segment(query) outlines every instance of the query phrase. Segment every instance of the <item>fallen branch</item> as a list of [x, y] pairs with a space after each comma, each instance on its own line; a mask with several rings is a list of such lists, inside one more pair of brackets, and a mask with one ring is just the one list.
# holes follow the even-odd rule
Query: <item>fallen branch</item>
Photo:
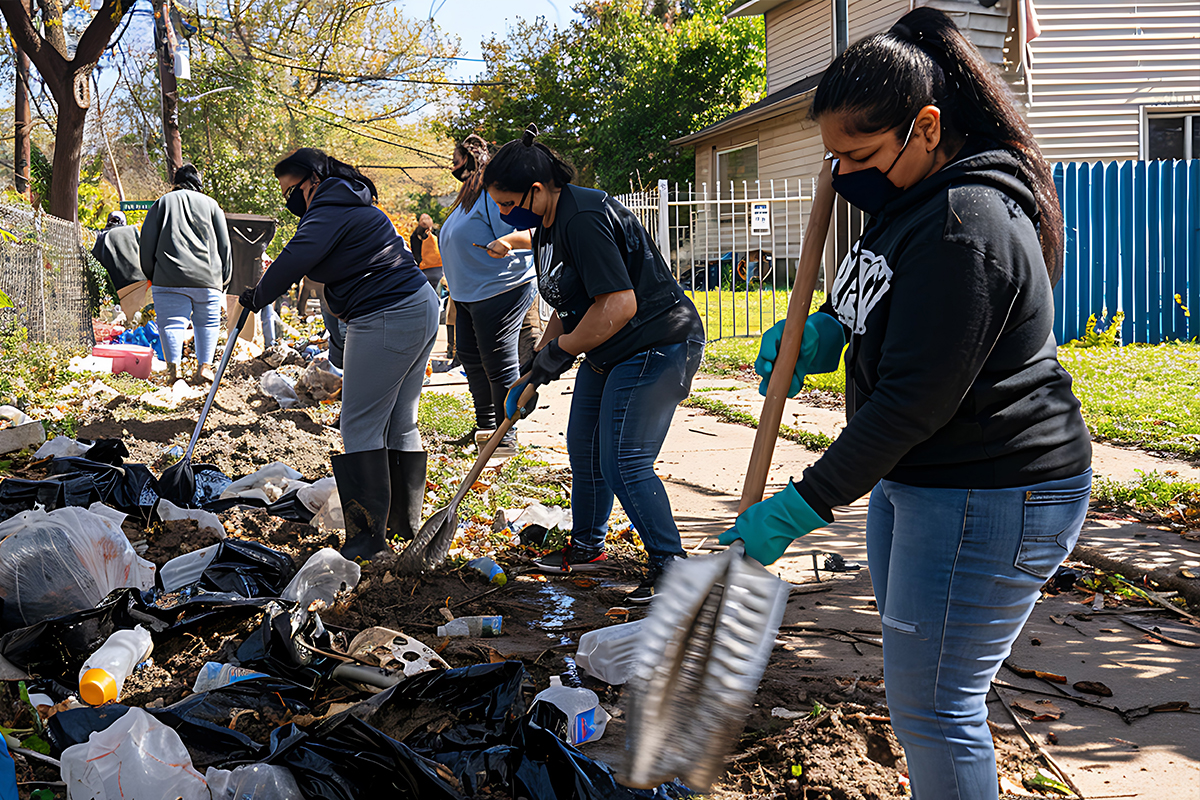
[[1086, 800], [1085, 796], [1074, 783], [1066, 772], [1049, 753], [1045, 751], [1033, 737], [1026, 730], [1013, 710], [995, 688], [999, 683], [993, 680], [993, 689], [1001, 700], [1001, 704], [1005, 709], [1019, 732], [1035, 753], [1039, 755], [1056, 774], [1060, 780], [1082, 800]]
[[1162, 633], [1158, 630], [1150, 626], [1141, 624], [1132, 620], [1121, 617], [1120, 621], [1148, 635], [1159, 639], [1167, 643], [1178, 646], [1188, 648], [1200, 648], [1200, 644], [1185, 641], [1173, 638]]

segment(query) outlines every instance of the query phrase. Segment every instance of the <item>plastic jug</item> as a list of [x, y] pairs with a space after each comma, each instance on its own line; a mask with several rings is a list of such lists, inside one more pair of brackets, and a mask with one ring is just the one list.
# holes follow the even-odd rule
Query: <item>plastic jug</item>
[[507, 577], [502, 568], [492, 558], [482, 557], [468, 561], [467, 566], [477, 571], [481, 574], [490, 582], [498, 586], [504, 586], [507, 582]]
[[198, 693], [214, 689], [251, 678], [270, 677], [264, 673], [257, 672], [250, 669], [238, 666], [216, 662], [207, 662], [201, 669], [193, 687], [193, 692]]
[[565, 730], [566, 736], [562, 736], [562, 730], [555, 730], [558, 734], [572, 745], [578, 745], [597, 740], [603, 735], [607, 723], [611, 717], [599, 704], [598, 696], [591, 690], [580, 688], [571, 688], [562, 685], [560, 676], [551, 676], [549, 688], [536, 695], [531, 708], [535, 721], [539, 718], [537, 707], [539, 703], [552, 705], [560, 711], [566, 718]]
[[503, 618], [499, 616], [473, 616], [454, 619], [443, 626], [438, 626], [437, 633], [438, 637], [476, 637], [489, 638], [501, 635]]
[[152, 650], [153, 644], [150, 633], [140, 625], [131, 630], [119, 630], [112, 634], [103, 645], [86, 660], [79, 674], [80, 698], [90, 705], [99, 705], [117, 700], [125, 681], [139, 663], [145, 660]]
[[580, 638], [576, 655], [577, 665], [589, 674], [611, 685], [620, 685], [626, 682], [642, 650], [641, 638], [644, 619], [585, 632]]

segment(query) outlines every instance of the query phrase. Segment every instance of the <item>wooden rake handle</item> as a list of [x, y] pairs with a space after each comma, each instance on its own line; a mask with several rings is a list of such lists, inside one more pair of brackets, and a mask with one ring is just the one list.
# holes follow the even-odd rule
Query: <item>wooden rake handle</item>
[[773, 367], [750, 458], [738, 512], [762, 500], [791, 380], [800, 351], [802, 338], [820, 269], [823, 251], [831, 221], [834, 199], [830, 161], [826, 161], [819, 176], [802, 245], [795, 281], [789, 303], [778, 354]]
[[[491, 457], [498, 448], [502, 438], [511, 428], [517, 419], [521, 409], [532, 400], [538, 388], [529, 383], [519, 397], [517, 414], [502, 421], [480, 450], [476, 461], [463, 480], [450, 505], [456, 506], [463, 498], [477, 480]], [[518, 378], [517, 383], [527, 380], [530, 376], [530, 372]]]

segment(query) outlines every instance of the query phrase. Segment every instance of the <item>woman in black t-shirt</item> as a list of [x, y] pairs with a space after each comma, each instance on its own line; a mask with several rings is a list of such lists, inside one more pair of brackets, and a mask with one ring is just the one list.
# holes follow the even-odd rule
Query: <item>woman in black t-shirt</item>
[[[531, 363], [521, 368], [535, 386], [555, 381], [581, 355], [587, 355], [577, 374], [566, 438], [573, 475], [572, 498], [573, 529], [570, 544], [536, 562], [543, 571], [561, 573], [595, 569], [605, 561], [604, 543], [615, 494], [648, 550], [650, 566], [645, 581], [626, 598], [630, 603], [648, 603], [666, 563], [684, 555], [665, 489], [653, 468], [677, 405], [687, 396], [702, 355], [705, 336], [698, 312], [673, 278], [647, 232], [629, 210], [603, 192], [572, 185], [574, 171], [546, 146], [535, 142], [536, 130], [532, 124], [521, 139], [507, 144], [490, 160], [483, 181], [506, 222], [518, 229], [536, 228], [533, 243], [540, 295], [555, 309]], [[519, 383], [509, 392], [506, 411], [511, 417], [525, 383]]]

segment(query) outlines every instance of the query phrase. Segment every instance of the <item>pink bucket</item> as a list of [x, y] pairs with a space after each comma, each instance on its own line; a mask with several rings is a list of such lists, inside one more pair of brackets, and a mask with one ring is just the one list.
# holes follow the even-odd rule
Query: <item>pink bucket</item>
[[146, 379], [151, 375], [154, 353], [153, 349], [149, 347], [127, 344], [96, 345], [91, 352], [93, 356], [112, 359], [113, 363], [112, 370], [113, 374], [128, 373], [137, 378]]

